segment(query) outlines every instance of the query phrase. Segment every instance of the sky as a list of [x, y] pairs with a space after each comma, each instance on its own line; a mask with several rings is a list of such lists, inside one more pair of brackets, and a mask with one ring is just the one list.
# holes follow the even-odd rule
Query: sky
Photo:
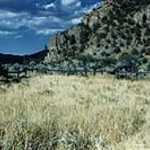
[[100, 0], [0, 0], [0, 53], [21, 54], [19, 55], [25, 54], [29, 54], [37, 52], [43, 49], [44, 46], [48, 43], [48, 39], [57, 32], [63, 31], [71, 26], [80, 22], [84, 14], [88, 12], [98, 4]]

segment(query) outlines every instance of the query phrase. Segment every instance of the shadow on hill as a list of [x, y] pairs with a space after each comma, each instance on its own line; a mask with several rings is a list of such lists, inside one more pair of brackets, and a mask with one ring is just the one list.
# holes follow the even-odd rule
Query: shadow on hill
[[48, 52], [48, 49], [45, 49], [41, 51], [30, 55], [26, 55], [22, 56], [18, 55], [5, 54], [1, 54], [0, 52], [0, 64], [9, 64], [20, 63], [18, 64], [28, 63], [32, 61], [36, 62], [40, 62], [44, 60]]

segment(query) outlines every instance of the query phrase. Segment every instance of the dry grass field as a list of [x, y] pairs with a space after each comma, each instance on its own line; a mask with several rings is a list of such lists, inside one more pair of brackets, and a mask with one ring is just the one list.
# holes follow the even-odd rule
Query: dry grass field
[[117, 80], [110, 77], [104, 77], [100, 76], [85, 78], [72, 76], [68, 77], [64, 76], [38, 76], [25, 80], [18, 84], [12, 84], [11, 86], [5, 85], [0, 85], [0, 149], [5, 150], [150, 150], [150, 81], [139, 81]]

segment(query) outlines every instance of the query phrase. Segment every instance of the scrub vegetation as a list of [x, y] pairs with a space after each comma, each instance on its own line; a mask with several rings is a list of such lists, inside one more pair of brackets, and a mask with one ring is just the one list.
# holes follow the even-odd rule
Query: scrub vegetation
[[141, 149], [139, 150], [150, 149], [150, 108], [150, 81], [144, 80], [139, 81], [119, 80], [115, 79], [112, 77], [99, 76], [84, 78], [85, 77], [69, 76], [70, 77], [56, 75], [52, 76], [43, 75], [41, 76], [37, 76], [30, 79], [24, 79], [21, 83], [9, 85], [0, 85], [0, 149], [5, 150], [85, 150], [110, 150], [108, 149], [117, 150], [134, 150]]

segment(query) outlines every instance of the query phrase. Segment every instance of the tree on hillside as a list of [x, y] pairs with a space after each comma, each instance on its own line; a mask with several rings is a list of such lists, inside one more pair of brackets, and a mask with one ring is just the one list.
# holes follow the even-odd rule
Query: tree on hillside
[[8, 70], [4, 68], [5, 67], [0, 64], [0, 76], [7, 78], [8, 78]]
[[48, 47], [45, 43], [44, 50], [48, 50]]

